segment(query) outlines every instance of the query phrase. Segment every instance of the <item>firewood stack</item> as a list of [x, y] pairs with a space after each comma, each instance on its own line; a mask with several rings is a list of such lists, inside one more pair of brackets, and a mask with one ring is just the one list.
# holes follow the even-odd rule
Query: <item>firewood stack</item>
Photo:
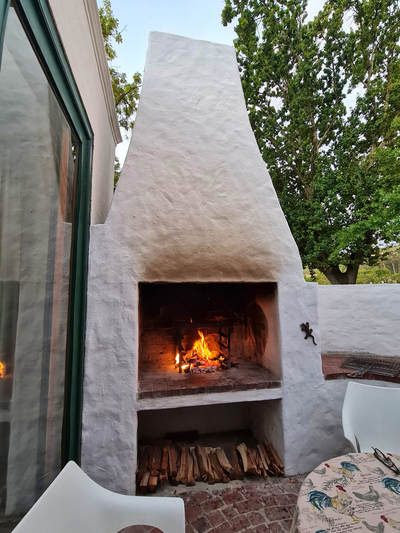
[[223, 447], [193, 446], [182, 445], [178, 443], [169, 443], [163, 446], [157, 446], [141, 445], [139, 452], [139, 461], [136, 476], [136, 482], [140, 493], [144, 494], [156, 492], [157, 487], [169, 481], [171, 485], [183, 484], [187, 486], [194, 486], [196, 482], [202, 481], [211, 485], [215, 483], [228, 483], [232, 480], [244, 480], [244, 474], [256, 477], [278, 476], [284, 473], [283, 465], [273, 446], [265, 439], [264, 444], [258, 444], [256, 448], [248, 448], [244, 442], [236, 447], [230, 444]]

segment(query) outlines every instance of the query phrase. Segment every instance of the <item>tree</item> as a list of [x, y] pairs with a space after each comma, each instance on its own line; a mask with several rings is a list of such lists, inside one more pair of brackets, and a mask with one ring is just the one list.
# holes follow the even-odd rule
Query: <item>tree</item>
[[[113, 61], [118, 57], [114, 48], [115, 43], [122, 44], [122, 31], [119, 31], [119, 20], [115, 18], [112, 9], [110, 0], [103, 0], [103, 6], [99, 8], [99, 13], [106, 55], [108, 61], [111, 80], [115, 103], [115, 107], [120, 127], [128, 132], [133, 128], [135, 116], [137, 109], [141, 84], [141, 75], [137, 72], [134, 74], [132, 82], [128, 82], [126, 74], [118, 71], [117, 67], [113, 66]], [[114, 186], [116, 185], [121, 170], [118, 158], [115, 158], [114, 175]]]
[[249, 118], [261, 152], [269, 170], [283, 210], [298, 246], [305, 267], [322, 271], [331, 283], [355, 283], [360, 264], [376, 264], [381, 258], [381, 245], [400, 240], [400, 47], [400, 8], [397, 0], [326, 0], [323, 8], [313, 20], [307, 21], [307, 2], [303, 0], [226, 0], [221, 20], [225, 26], [237, 17], [235, 44]]

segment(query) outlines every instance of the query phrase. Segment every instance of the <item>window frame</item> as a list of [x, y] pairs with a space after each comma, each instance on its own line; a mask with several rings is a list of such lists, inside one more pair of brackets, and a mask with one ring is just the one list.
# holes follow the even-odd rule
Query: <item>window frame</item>
[[[79, 144], [75, 207], [72, 243], [72, 252], [69, 299], [64, 408], [63, 439], [62, 451], [63, 465], [71, 459], [80, 465], [81, 447], [81, 437], [86, 318], [88, 258], [90, 229], [91, 183], [93, 148], [93, 132], [70, 68], [49, 7], [46, 0], [13, 0], [22, 24], [47, 78], [73, 130]], [[0, 70], [4, 37], [10, 0], [0, 0]]]

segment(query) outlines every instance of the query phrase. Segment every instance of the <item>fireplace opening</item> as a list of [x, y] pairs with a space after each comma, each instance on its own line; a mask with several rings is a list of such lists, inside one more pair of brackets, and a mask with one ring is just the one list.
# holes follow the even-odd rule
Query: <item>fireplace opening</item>
[[139, 399], [214, 392], [223, 392], [280, 387], [280, 371], [278, 311], [276, 297], [277, 289], [275, 283], [139, 283]]

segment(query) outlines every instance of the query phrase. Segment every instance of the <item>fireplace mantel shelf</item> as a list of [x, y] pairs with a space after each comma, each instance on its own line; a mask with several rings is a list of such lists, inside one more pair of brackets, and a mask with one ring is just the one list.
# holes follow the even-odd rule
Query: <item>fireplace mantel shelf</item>
[[139, 411], [176, 408], [181, 407], [191, 407], [195, 406], [247, 402], [253, 402], [282, 399], [283, 395], [281, 386], [276, 388], [256, 389], [251, 390], [201, 394], [194, 394], [183, 396], [175, 396], [155, 398], [149, 398], [141, 399], [136, 402], [136, 409]]
[[228, 403], [244, 401], [257, 401], [281, 398], [281, 381], [267, 370], [261, 368], [256, 364], [247, 362], [235, 368], [222, 372], [195, 374], [179, 374], [168, 368], [157, 368], [153, 365], [141, 365], [140, 370], [139, 388], [137, 406], [139, 410], [166, 408], [193, 405], [204, 405], [216, 403]]

